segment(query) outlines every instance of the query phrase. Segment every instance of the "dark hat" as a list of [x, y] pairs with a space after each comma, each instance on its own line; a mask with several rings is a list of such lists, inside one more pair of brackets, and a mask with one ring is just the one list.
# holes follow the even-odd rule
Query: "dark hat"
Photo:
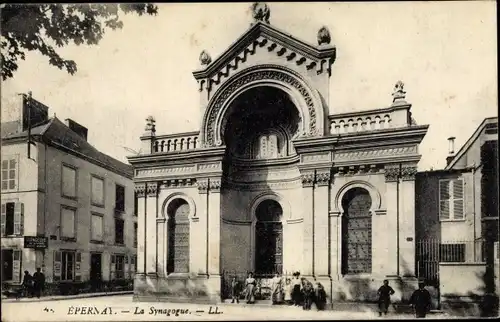
[[418, 284], [421, 285], [421, 284], [425, 284], [425, 279], [422, 279], [422, 278], [418, 280]]

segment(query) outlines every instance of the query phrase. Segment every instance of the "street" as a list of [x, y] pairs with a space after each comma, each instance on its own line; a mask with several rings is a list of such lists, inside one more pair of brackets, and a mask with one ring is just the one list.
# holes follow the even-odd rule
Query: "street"
[[[2, 303], [2, 321], [106, 321], [175, 320], [275, 320], [286, 320], [309, 319], [319, 320], [336, 319], [412, 319], [412, 315], [391, 313], [385, 317], [380, 318], [376, 312], [371, 312], [360, 308], [357, 312], [333, 311], [303, 311], [302, 308], [281, 306], [277, 307], [250, 306], [241, 304], [224, 304], [217, 306], [190, 304], [176, 304], [161, 302], [133, 302], [131, 295], [118, 295], [116, 296], [109, 296], [63, 300], [59, 301], [19, 302]], [[444, 314], [433, 314], [428, 318], [451, 318]]]

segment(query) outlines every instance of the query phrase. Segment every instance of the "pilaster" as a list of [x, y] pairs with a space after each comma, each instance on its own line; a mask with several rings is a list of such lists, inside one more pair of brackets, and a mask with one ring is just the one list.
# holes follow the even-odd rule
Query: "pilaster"
[[417, 168], [416, 165], [403, 165], [401, 174], [402, 180], [401, 184], [400, 223], [404, 223], [400, 227], [400, 239], [399, 243], [400, 247], [400, 273], [403, 276], [415, 276], [415, 194], [415, 176], [417, 172]]
[[146, 271], [147, 275], [152, 275], [156, 276], [157, 272], [157, 259], [158, 255], [156, 229], [157, 210], [158, 196], [158, 184], [155, 182], [147, 182], [146, 185], [146, 254]]
[[314, 170], [301, 173], [304, 199], [303, 214], [303, 247], [304, 245], [303, 252], [304, 252], [303, 259], [303, 268], [300, 275], [309, 276], [313, 275], [314, 265], [314, 227], [313, 223], [314, 203]]
[[146, 248], [145, 250], [146, 242], [145, 240], [146, 236], [146, 205], [145, 200], [146, 192], [146, 188], [145, 184], [135, 184], [135, 191], [137, 194], [137, 203], [138, 217], [137, 221], [138, 225], [137, 240], [137, 260], [136, 275], [144, 275], [146, 272], [146, 264], [145, 260], [146, 256]]
[[200, 252], [195, 255], [200, 258], [199, 264], [199, 269], [198, 274], [208, 276], [209, 268], [209, 245], [210, 245], [208, 232], [209, 228], [209, 224], [208, 217], [209, 211], [208, 207], [209, 203], [208, 196], [208, 190], [209, 184], [207, 178], [198, 178], [196, 182], [198, 189], [199, 197], [199, 201], [197, 206], [197, 210], [199, 214], [200, 219], [199, 224], [203, 225], [204, 229], [201, 229], [202, 233], [198, 238], [198, 242], [204, 246], [198, 248]]
[[342, 217], [340, 212], [331, 212], [329, 215], [330, 239], [329, 243], [330, 245], [329, 251], [330, 259], [329, 267], [330, 271], [330, 276], [333, 278], [338, 279], [341, 274], [342, 254], [341, 239], [342, 241], [341, 230], [341, 221]]
[[209, 259], [209, 270], [208, 272], [211, 278], [213, 277], [220, 276], [220, 240], [221, 232], [220, 234], [221, 224], [221, 178], [210, 178], [208, 182], [208, 221], [209, 251], [208, 257]]
[[156, 271], [159, 277], [164, 277], [167, 275], [166, 259], [168, 258], [168, 249], [167, 244], [168, 238], [167, 219], [162, 217], [156, 219], [157, 248], [157, 261], [156, 263], [157, 267]]
[[329, 192], [331, 176], [331, 169], [327, 168], [327, 169], [316, 170], [316, 186], [314, 192], [314, 215], [313, 219], [314, 223], [314, 267], [313, 274], [320, 277], [329, 275], [330, 250], [329, 237]]
[[400, 197], [399, 184], [399, 164], [395, 165], [389, 165], [385, 167], [384, 171], [386, 186], [386, 191], [385, 195], [387, 208], [386, 224], [387, 230], [394, 233], [388, 233], [385, 238], [386, 246], [386, 258], [380, 258], [380, 261], [385, 262], [385, 271], [387, 276], [395, 276], [399, 275], [399, 270], [398, 266], [400, 261], [398, 246], [399, 227], [401, 226], [401, 219], [399, 218], [399, 201]]

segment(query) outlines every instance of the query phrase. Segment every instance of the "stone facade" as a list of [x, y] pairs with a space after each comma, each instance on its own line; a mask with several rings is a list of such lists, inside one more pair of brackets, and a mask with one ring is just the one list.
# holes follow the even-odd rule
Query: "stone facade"
[[[418, 147], [429, 127], [416, 125], [411, 116], [411, 105], [404, 100], [403, 83], [397, 84], [392, 105], [386, 108], [358, 113], [329, 115], [329, 77], [336, 50], [330, 43], [329, 31], [323, 28], [318, 35], [318, 47], [295, 39], [269, 24], [269, 13], [260, 18], [214, 62], [205, 51], [200, 57], [201, 69], [192, 73], [199, 83], [201, 122], [201, 131], [171, 135], [157, 135], [153, 117], [149, 118], [142, 140], [142, 154], [128, 158], [135, 169], [136, 190], [139, 194], [139, 228], [138, 261], [135, 289], [135, 298], [174, 298], [193, 301], [196, 293], [200, 301], [219, 302], [225, 271], [244, 273], [251, 271], [263, 275], [277, 271], [284, 273], [298, 271], [305, 277], [315, 278], [325, 286], [329, 299], [372, 299], [383, 278], [394, 278], [399, 298], [407, 295], [406, 286], [414, 282], [415, 238], [414, 176], [419, 159]], [[172, 272], [169, 262], [183, 259], [189, 257], [189, 271]], [[186, 215], [189, 219], [189, 228], [179, 234], [175, 217]], [[262, 261], [273, 261], [268, 271], [262, 271]], [[260, 219], [272, 213], [279, 216], [272, 220]], [[272, 243], [272, 249], [260, 246], [264, 240]]]

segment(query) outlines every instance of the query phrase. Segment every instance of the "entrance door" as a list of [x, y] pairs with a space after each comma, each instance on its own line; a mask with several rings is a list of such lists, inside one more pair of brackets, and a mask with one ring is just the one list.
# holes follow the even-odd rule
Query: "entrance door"
[[13, 251], [8, 249], [3, 249], [2, 252], [2, 281], [9, 281], [13, 279]]
[[281, 215], [282, 217], [282, 209], [278, 202], [271, 200], [267, 200], [258, 205], [256, 212], [257, 219], [256, 228], [256, 241], [255, 245], [256, 253], [255, 266], [256, 274], [261, 275], [270, 275], [276, 273], [282, 274], [282, 265], [283, 261], [282, 254], [283, 245]]
[[93, 286], [97, 288], [97, 287], [100, 283], [102, 279], [102, 254], [94, 253], [92, 255], [91, 253], [90, 274], [90, 279], [92, 283]]

